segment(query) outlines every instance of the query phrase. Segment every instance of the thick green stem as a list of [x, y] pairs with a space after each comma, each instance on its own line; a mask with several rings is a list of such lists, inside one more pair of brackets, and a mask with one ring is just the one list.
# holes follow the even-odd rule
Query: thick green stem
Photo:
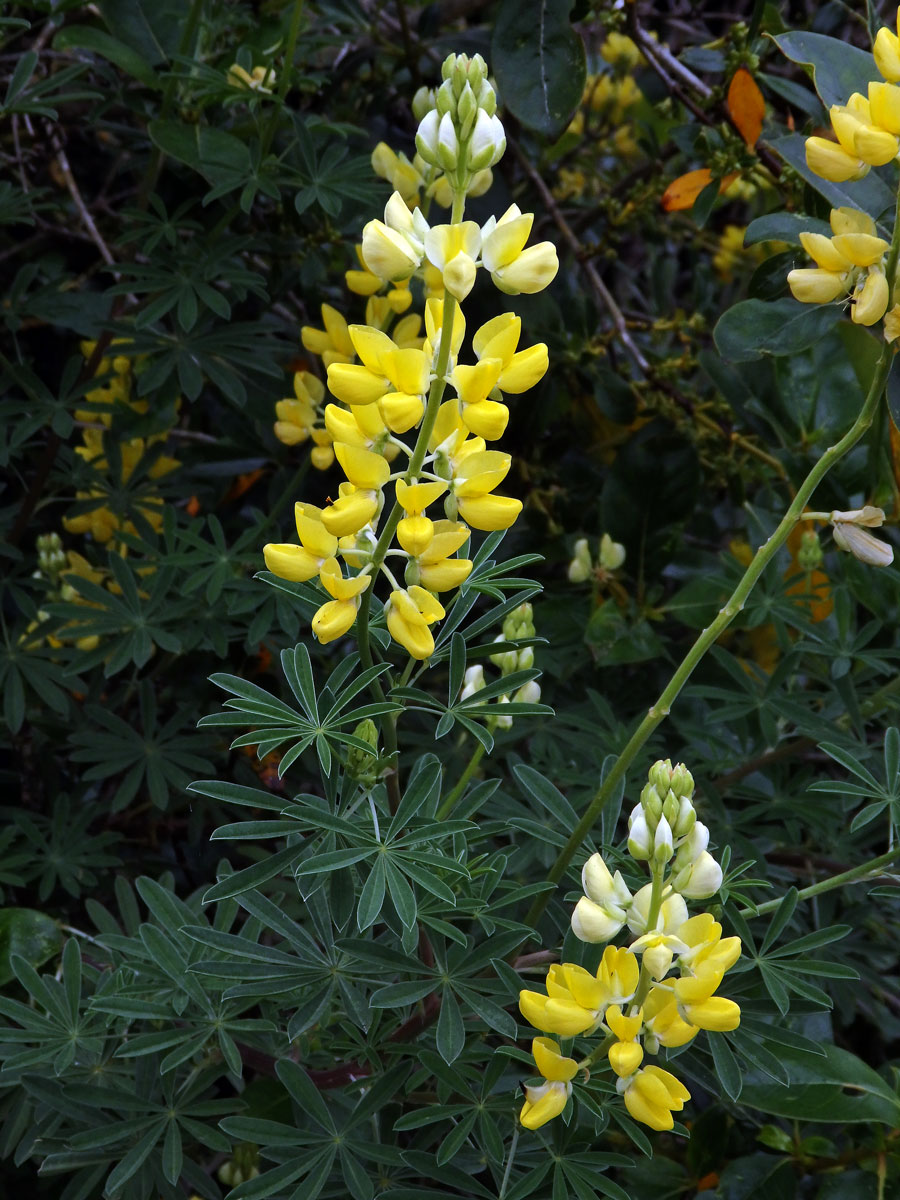
[[[776, 530], [759, 549], [731, 596], [716, 618], [699, 636], [673, 675], [663, 692], [636, 729], [560, 853], [548, 874], [548, 881], [558, 882], [634, 760], [655, 730], [669, 714], [672, 705], [702, 658], [742, 609], [748, 596], [764, 570], [787, 540], [815, 489], [831, 468], [856, 445], [871, 425], [885, 388], [893, 357], [892, 346], [885, 344], [878, 360], [870, 387], [860, 414], [849, 431], [834, 445], [828, 448], [806, 477]], [[888, 278], [893, 278], [900, 249], [900, 194], [898, 200], [893, 237], [887, 265]], [[525, 919], [527, 924], [534, 925], [548, 904], [551, 893], [545, 893], [535, 899]]]
[[[799, 891], [798, 898], [802, 900], [809, 899], [840, 887], [868, 880], [878, 876], [884, 868], [900, 858], [900, 846], [896, 846], [887, 852], [856, 867], [823, 880]], [[764, 915], [777, 909], [783, 901], [780, 897], [754, 907], [746, 907], [738, 911], [740, 916], [747, 917]]]

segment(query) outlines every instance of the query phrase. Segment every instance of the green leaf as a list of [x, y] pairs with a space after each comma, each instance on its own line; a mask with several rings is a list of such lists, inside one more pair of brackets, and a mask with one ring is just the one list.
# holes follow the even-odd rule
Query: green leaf
[[98, 0], [99, 10], [110, 32], [120, 41], [130, 46], [150, 65], [166, 63], [178, 47], [183, 22], [188, 18], [183, 0]]
[[304, 1114], [310, 1117], [326, 1130], [333, 1133], [335, 1126], [329, 1111], [318, 1089], [299, 1065], [287, 1059], [280, 1059], [276, 1065], [276, 1074]]
[[807, 31], [792, 31], [773, 37], [780, 50], [792, 61], [811, 67], [813, 83], [826, 108], [836, 104], [845, 104], [854, 91], [867, 95], [869, 81], [880, 78], [872, 54], [856, 47], [846, 41]]
[[360, 895], [357, 910], [357, 919], [358, 927], [362, 931], [370, 927], [380, 915], [384, 900], [385, 890], [385, 860], [383, 855], [379, 855], [368, 877]]
[[573, 29], [569, 17], [573, 0], [503, 0], [495, 19], [491, 50], [491, 64], [496, 77], [502, 103], [523, 125], [554, 140], [563, 132], [582, 97], [586, 76], [585, 50], [580, 35]]
[[242, 140], [223, 130], [199, 124], [192, 125], [172, 120], [150, 121], [148, 132], [155, 145], [171, 157], [191, 167], [204, 176], [210, 184], [232, 190], [242, 185], [252, 172], [249, 150]]
[[40, 966], [58, 952], [63, 942], [63, 936], [57, 924], [51, 917], [37, 910], [10, 907], [0, 909], [0, 987], [16, 978], [11, 966], [11, 955], [17, 955], [33, 966]]
[[155, 90], [162, 88], [161, 80], [151, 68], [145, 58], [131, 47], [100, 30], [91, 26], [72, 25], [66, 26], [57, 33], [53, 42], [54, 49], [60, 51], [72, 48], [84, 49], [103, 57], [146, 86]]
[[740, 1068], [736, 1058], [725, 1038], [717, 1033], [709, 1034], [709, 1042], [714, 1064], [716, 1075], [723, 1089], [730, 1099], [735, 1101], [739, 1098], [742, 1088], [742, 1077]]
[[[801, 134], [790, 134], [773, 140], [768, 144], [777, 153], [816, 191], [826, 199], [832, 207], [848, 206], [866, 212], [877, 221], [893, 211], [895, 200], [894, 192], [874, 170], [862, 179], [848, 182], [833, 182], [816, 176], [806, 165], [805, 136]], [[882, 226], [881, 232], [890, 240], [890, 231]]]
[[232, 897], [254, 888], [278, 874], [302, 853], [302, 847], [294, 846], [280, 850], [247, 868], [227, 876], [205, 892], [203, 898], [204, 904]]
[[827, 1045], [823, 1056], [812, 1055], [787, 1047], [780, 1048], [779, 1057], [790, 1073], [790, 1086], [784, 1088], [746, 1075], [741, 1100], [749, 1107], [790, 1119], [842, 1124], [879, 1122], [895, 1129], [900, 1123], [900, 1101], [885, 1080], [853, 1054], [833, 1045]]
[[741, 301], [725, 312], [714, 328], [714, 338], [717, 349], [723, 358], [732, 362], [749, 362], [768, 355], [776, 357], [793, 354], [820, 341], [843, 317], [841, 305], [805, 305], [789, 297], [775, 302], [765, 302], [754, 299]]
[[438, 1052], [446, 1063], [452, 1063], [463, 1050], [465, 1043], [465, 1031], [459, 1006], [450, 988], [445, 986], [436, 1031], [436, 1045]]
[[754, 219], [747, 227], [744, 238], [744, 245], [749, 246], [769, 240], [785, 242], [792, 245], [800, 245], [800, 232], [818, 233], [830, 237], [832, 232], [828, 222], [815, 218], [787, 212], [775, 212]]

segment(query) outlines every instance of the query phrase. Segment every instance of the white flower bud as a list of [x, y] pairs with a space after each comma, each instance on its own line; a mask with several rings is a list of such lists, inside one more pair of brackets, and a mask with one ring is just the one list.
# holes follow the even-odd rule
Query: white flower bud
[[[493, 719], [495, 726], [502, 729], [508, 729], [512, 728], [513, 722], [512, 716], [506, 715], [494, 717]], [[511, 698], [507, 695], [503, 695], [498, 698], [497, 705], [508, 705]]]
[[419, 124], [415, 138], [416, 147], [419, 154], [426, 163], [433, 166], [439, 165], [437, 153], [438, 141], [438, 133], [441, 117], [436, 109], [432, 109], [425, 114]]
[[523, 670], [532, 669], [535, 659], [533, 647], [527, 647], [518, 652], [516, 669]]
[[630, 826], [628, 838], [628, 850], [632, 857], [639, 861], [646, 861], [650, 859], [653, 846], [653, 839], [644, 814], [641, 812]]
[[459, 154], [459, 143], [453, 119], [448, 112], [441, 117], [439, 127], [437, 153], [438, 161], [445, 171], [452, 171], [457, 167]]
[[455, 113], [456, 107], [456, 99], [449, 79], [445, 79], [438, 89], [435, 97], [436, 109], [441, 116]]
[[618, 933], [624, 923], [624, 912], [620, 917], [616, 910], [600, 906], [584, 895], [577, 904], [572, 914], [571, 923], [572, 930], [579, 939], [585, 942], [596, 944], [607, 942]]
[[683, 838], [690, 833], [696, 821], [696, 812], [689, 797], [684, 795], [679, 799], [679, 812], [673, 828], [673, 833], [676, 838]]
[[505, 131], [498, 117], [487, 114], [481, 107], [477, 113], [468, 152], [468, 167], [473, 172], [491, 167], [499, 161], [505, 151], [506, 145]]
[[661, 864], [667, 863], [671, 859], [674, 852], [672, 830], [665, 816], [662, 816], [658, 822], [654, 836], [653, 858], [656, 863]]
[[426, 115], [435, 108], [435, 94], [433, 89], [422, 86], [418, 89], [413, 98], [412, 103], [412, 110], [416, 119], [421, 122]]
[[516, 702], [538, 704], [541, 696], [541, 690], [540, 686], [536, 680], [532, 680], [520, 687], [515, 694], [514, 699]]
[[483, 666], [479, 664], [471, 666], [467, 669], [464, 675], [464, 683], [460, 695], [460, 700], [467, 699], [486, 686], [483, 671]]

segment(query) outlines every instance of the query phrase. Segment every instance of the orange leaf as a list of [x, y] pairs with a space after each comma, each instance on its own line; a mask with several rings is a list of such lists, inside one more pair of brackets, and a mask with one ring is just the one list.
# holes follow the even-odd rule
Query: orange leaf
[[732, 121], [748, 146], [753, 147], [758, 140], [761, 133], [765, 109], [765, 103], [762, 93], [749, 71], [742, 67], [737, 70], [730, 83], [727, 98], [727, 108]]
[[[661, 204], [665, 212], [676, 212], [690, 209], [704, 188], [712, 182], [712, 174], [708, 168], [701, 168], [689, 172], [677, 178], [670, 183], [661, 197]], [[738, 176], [733, 172], [721, 180], [719, 186], [720, 193], [726, 189]]]

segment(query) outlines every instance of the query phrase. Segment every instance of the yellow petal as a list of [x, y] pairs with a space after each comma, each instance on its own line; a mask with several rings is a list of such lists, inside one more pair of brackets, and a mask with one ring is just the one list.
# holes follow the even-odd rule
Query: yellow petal
[[373, 374], [367, 367], [357, 364], [333, 363], [327, 368], [328, 388], [337, 399], [351, 406], [370, 404], [379, 399], [389, 389], [389, 383], [385, 377]]
[[378, 489], [384, 486], [390, 476], [390, 466], [382, 455], [358, 446], [337, 442], [334, 447], [335, 453], [349, 481], [356, 487], [362, 489]]
[[578, 1070], [577, 1063], [571, 1058], [561, 1055], [558, 1044], [551, 1039], [541, 1037], [533, 1039], [532, 1046], [532, 1053], [539, 1073], [548, 1081], [566, 1082], [574, 1078]]
[[446, 490], [446, 484], [439, 482], [409, 484], [400, 478], [396, 485], [396, 498], [407, 514], [418, 515], [439, 498]]
[[326, 603], [318, 609], [312, 620], [312, 632], [322, 644], [326, 644], [341, 636], [349, 630], [356, 618], [357, 606], [354, 601], [333, 600]]
[[295, 582], [305, 582], [315, 577], [319, 573], [320, 559], [301, 547], [290, 544], [268, 544], [262, 547], [267, 570], [280, 578]]

